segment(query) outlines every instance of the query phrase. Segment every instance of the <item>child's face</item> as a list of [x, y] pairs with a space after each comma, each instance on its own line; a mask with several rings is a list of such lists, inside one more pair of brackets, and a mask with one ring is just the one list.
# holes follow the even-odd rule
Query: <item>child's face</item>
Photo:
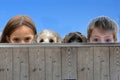
[[24, 43], [22, 44], [27, 43], [32, 43], [32, 41], [34, 37], [34, 33], [33, 32], [29, 27], [25, 26], [22, 26], [18, 28], [10, 35], [9, 39], [8, 37], [8, 42], [11, 43]]
[[115, 42], [113, 35], [114, 34], [110, 31], [103, 31], [98, 28], [94, 28], [91, 34], [89, 41], [91, 43], [111, 43]]

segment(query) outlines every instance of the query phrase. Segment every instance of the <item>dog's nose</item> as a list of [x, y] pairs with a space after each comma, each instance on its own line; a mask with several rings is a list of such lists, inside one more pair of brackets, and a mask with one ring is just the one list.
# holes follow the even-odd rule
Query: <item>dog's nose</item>
[[40, 42], [43, 43], [51, 43], [49, 42]]
[[41, 43], [50, 43], [48, 39], [43, 39], [45, 40]]

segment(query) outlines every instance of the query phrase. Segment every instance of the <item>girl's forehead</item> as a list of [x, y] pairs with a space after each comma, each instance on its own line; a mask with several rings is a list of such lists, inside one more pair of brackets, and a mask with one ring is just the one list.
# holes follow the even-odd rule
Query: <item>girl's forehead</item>
[[13, 31], [11, 35], [15, 34], [13, 35], [19, 35], [19, 36], [23, 34], [25, 35], [28, 34], [26, 35], [31, 34], [35, 35], [34, 34], [34, 33], [32, 29], [26, 26], [22, 26], [18, 28]]

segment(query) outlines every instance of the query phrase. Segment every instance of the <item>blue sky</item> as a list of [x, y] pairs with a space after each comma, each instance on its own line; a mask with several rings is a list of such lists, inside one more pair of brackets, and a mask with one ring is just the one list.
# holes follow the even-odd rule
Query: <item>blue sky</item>
[[[3, 28], [10, 18], [16, 15], [27, 15], [31, 17], [35, 23], [37, 28], [37, 30], [38, 34], [41, 30], [45, 29], [49, 29], [53, 30], [57, 32], [61, 35], [62, 38], [67, 34], [70, 32], [73, 32], [78, 31], [85, 35], [86, 37], [87, 31], [87, 27], [91, 19], [96, 18], [94, 17], [105, 15], [103, 16], [108, 16], [113, 19], [119, 24], [120, 24], [120, 7], [119, 9], [120, 4], [120, 0], [3, 0], [1, 1], [0, 10], [0, 32], [2, 32]], [[120, 32], [119, 35], [120, 37]], [[119, 40], [120, 42], [120, 39]]]

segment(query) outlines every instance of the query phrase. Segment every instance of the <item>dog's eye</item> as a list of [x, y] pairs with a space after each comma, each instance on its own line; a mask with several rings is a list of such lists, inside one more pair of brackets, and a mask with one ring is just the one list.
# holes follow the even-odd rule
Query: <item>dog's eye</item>
[[80, 37], [78, 41], [79, 42], [83, 42], [83, 41]]
[[40, 42], [44, 42], [43, 38], [42, 40], [41, 38]]
[[55, 41], [52, 39], [50, 39], [49, 42], [52, 43]]
[[71, 38], [68, 42], [68, 43], [72, 43], [73, 41]]

